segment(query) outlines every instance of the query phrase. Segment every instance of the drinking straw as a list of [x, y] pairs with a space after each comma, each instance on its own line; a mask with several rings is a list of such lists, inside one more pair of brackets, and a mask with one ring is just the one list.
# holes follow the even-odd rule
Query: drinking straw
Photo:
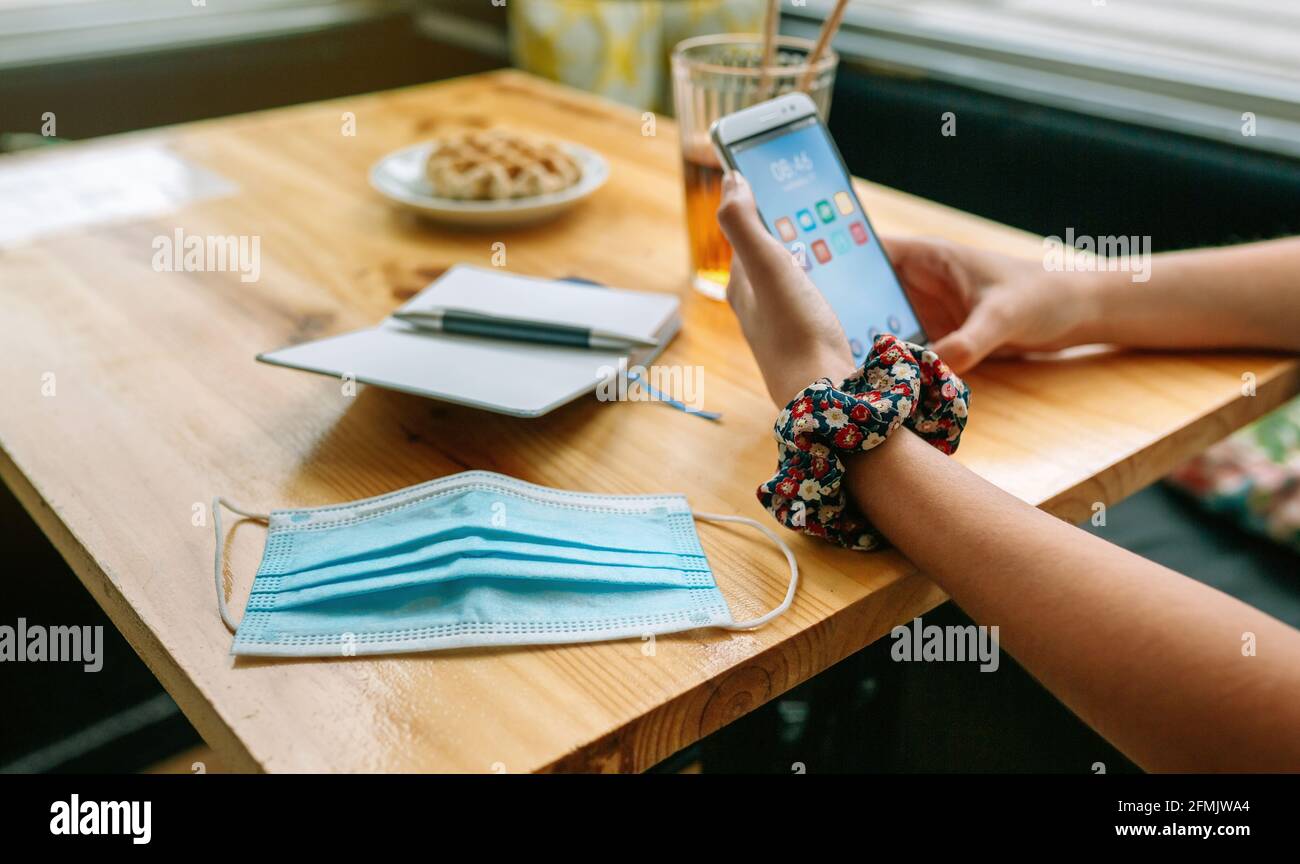
[[776, 35], [779, 28], [780, 6], [780, 0], [769, 0], [764, 21], [763, 47], [761, 61], [760, 76], [757, 88], [757, 97], [760, 102], [767, 98], [772, 76], [771, 72], [776, 50]]
[[814, 47], [807, 59], [807, 67], [798, 85], [798, 89], [806, 92], [812, 84], [815, 73], [815, 68], [821, 57], [833, 39], [841, 24], [849, 0], [837, 0], [836, 5], [824, 23]]

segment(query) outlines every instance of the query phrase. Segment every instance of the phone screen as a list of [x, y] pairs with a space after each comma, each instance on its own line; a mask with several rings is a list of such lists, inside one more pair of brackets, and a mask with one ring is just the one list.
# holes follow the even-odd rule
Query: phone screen
[[733, 162], [751, 186], [763, 221], [803, 267], [837, 314], [847, 336], [855, 360], [862, 361], [879, 333], [892, 333], [910, 341], [925, 342], [924, 332], [855, 194], [848, 175], [830, 137], [815, 115], [727, 145]]

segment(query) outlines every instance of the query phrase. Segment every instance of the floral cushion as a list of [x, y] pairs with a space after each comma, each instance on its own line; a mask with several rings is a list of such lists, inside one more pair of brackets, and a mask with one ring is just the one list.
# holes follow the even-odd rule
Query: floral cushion
[[1204, 452], [1172, 473], [1167, 480], [1169, 484], [1191, 496], [1207, 509], [1229, 517], [1248, 530], [1265, 535], [1300, 552], [1300, 399], [1295, 399]]

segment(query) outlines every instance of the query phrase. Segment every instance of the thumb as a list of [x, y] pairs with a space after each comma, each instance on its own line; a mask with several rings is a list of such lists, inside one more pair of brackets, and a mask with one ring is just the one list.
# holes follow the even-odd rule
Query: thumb
[[781, 243], [768, 232], [759, 215], [749, 184], [736, 170], [728, 170], [722, 182], [722, 194], [717, 214], [718, 222], [751, 281], [755, 284], [764, 284], [786, 274], [792, 266], [790, 255]]
[[934, 243], [923, 238], [894, 235], [880, 236], [879, 240], [893, 266], [901, 268], [909, 262], [933, 250]]
[[956, 374], [962, 374], [976, 365], [999, 346], [1004, 339], [1004, 317], [996, 306], [985, 302], [976, 305], [961, 326], [932, 344], [931, 348]]

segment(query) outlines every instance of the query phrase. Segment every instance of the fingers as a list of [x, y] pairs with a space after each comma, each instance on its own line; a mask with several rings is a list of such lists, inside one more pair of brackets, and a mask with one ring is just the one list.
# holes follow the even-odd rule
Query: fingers
[[762, 285], [766, 290], [769, 285], [790, 286], [793, 267], [790, 254], [767, 230], [760, 217], [749, 185], [737, 171], [728, 171], [723, 181], [723, 190], [717, 216], [719, 224], [752, 283]]
[[960, 327], [933, 343], [931, 347], [947, 365], [958, 374], [968, 371], [997, 348], [1006, 338], [1006, 317], [998, 305], [986, 301], [975, 306]]
[[892, 263], [896, 266], [902, 266], [909, 261], [933, 251], [938, 244], [934, 241], [916, 237], [892, 236], [881, 236], [879, 240]]
[[881, 238], [881, 243], [896, 271], [908, 288], [930, 293], [942, 285], [947, 291], [958, 282], [968, 263], [965, 259], [965, 251], [962, 247], [945, 240], [931, 238], [894, 236]]
[[966, 372], [1006, 343], [1023, 335], [1009, 331], [1024, 329], [1017, 322], [1022, 318], [1007, 292], [997, 290], [1006, 274], [996, 266], [988, 253], [940, 239], [912, 237], [888, 237], [880, 239], [894, 264], [906, 292], [923, 316], [928, 312], [927, 329], [938, 320], [938, 330], [946, 329], [945, 325], [960, 322], [953, 330], [932, 343], [931, 347], [958, 374]]
[[737, 315], [743, 319], [748, 314], [753, 302], [753, 289], [743, 268], [743, 264], [734, 253], [730, 264], [729, 279], [726, 291], [726, 299]]

